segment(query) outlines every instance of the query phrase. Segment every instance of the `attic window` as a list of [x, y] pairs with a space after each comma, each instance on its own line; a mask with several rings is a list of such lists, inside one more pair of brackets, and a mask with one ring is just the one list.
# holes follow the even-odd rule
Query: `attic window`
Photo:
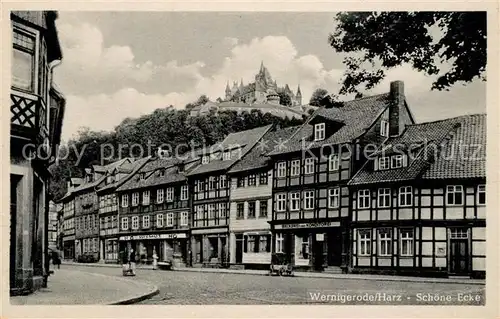
[[202, 164], [208, 164], [209, 162], [209, 156], [203, 156], [202, 159]]
[[382, 120], [380, 126], [380, 135], [384, 137], [388, 137], [389, 135], [389, 122], [385, 120]]
[[319, 123], [314, 125], [314, 140], [316, 141], [320, 141], [325, 139], [325, 123]]
[[159, 172], [159, 176], [161, 177], [165, 176], [165, 169], [160, 169]]
[[404, 167], [408, 166], [407, 165], [407, 159], [406, 155], [402, 154], [398, 154], [396, 155], [379, 157], [376, 161], [377, 161], [375, 165], [375, 170], [381, 170], [396, 169]]
[[390, 158], [388, 157], [380, 157], [378, 160], [378, 166], [379, 170], [385, 170], [390, 168]]
[[145, 173], [144, 172], [140, 174], [140, 179], [143, 180], [145, 179]]
[[231, 152], [229, 151], [225, 151], [223, 154], [223, 159], [224, 161], [232, 159], [231, 158]]
[[403, 155], [393, 155], [391, 158], [391, 168], [395, 169], [396, 168], [400, 168], [404, 166], [404, 164]]

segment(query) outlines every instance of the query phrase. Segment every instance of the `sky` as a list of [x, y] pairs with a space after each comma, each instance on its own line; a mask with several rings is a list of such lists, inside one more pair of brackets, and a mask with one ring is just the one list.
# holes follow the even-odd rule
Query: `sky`
[[[84, 126], [94, 130], [111, 130], [127, 117], [138, 117], [170, 105], [180, 109], [204, 93], [212, 100], [223, 97], [227, 81], [252, 82], [262, 61], [280, 86], [287, 84], [295, 91], [300, 83], [304, 103], [308, 103], [311, 93], [317, 88], [323, 88], [334, 94], [338, 91], [344, 68], [342, 63], [343, 55], [334, 51], [328, 44], [328, 37], [334, 28], [334, 13], [262, 12], [72, 12], [59, 11], [57, 25], [63, 52], [63, 62], [54, 71], [54, 80], [64, 93], [67, 101], [62, 137], [66, 141]], [[430, 91], [432, 79], [406, 65], [388, 71], [386, 78], [367, 95], [388, 92], [391, 80], [405, 81], [405, 95], [417, 122], [431, 121], [460, 115], [486, 112], [486, 82], [475, 81], [466, 85], [457, 84], [448, 91]]]

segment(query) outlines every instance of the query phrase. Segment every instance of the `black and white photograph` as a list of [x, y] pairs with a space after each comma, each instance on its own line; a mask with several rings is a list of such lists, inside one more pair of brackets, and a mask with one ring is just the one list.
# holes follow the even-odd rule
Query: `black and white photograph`
[[[11, 310], [31, 306], [169, 306], [303, 306], [312, 311], [320, 305], [338, 310], [346, 306], [472, 306], [477, 309], [496, 305], [486, 290], [499, 271], [489, 268], [488, 244], [497, 238], [497, 218], [487, 230], [486, 216], [495, 215], [496, 189], [491, 186], [498, 176], [487, 164], [498, 145], [498, 136], [491, 136], [489, 124], [498, 128], [498, 115], [487, 115], [487, 84], [488, 38], [499, 34], [487, 28], [491, 17], [487, 10], [421, 11], [378, 10], [274, 11], [131, 10], [99, 10], [95, 5], [93, 10], [8, 10], [4, 27], [10, 27], [3, 52], [10, 60], [9, 92], [10, 116], [3, 106], [3, 125], [10, 119], [10, 139], [5, 138], [10, 160], [4, 170], [5, 200], [10, 199], [10, 217], [3, 222], [5, 271], [10, 293], [4, 297]], [[246, 316], [273, 316], [249, 312]]]

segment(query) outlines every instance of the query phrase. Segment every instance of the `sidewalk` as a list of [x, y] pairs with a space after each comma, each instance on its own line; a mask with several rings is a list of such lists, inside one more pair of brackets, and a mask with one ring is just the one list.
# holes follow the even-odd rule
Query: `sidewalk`
[[152, 285], [147, 284], [128, 279], [98, 274], [75, 270], [62, 269], [58, 269], [49, 277], [48, 288], [43, 288], [27, 296], [18, 296], [10, 297], [11, 306], [24, 305], [101, 305], [131, 304], [138, 302], [151, 297], [159, 293], [158, 288]]
[[[412, 282], [445, 283], [465, 284], [476, 285], [484, 285], [486, 281], [481, 279], [455, 278], [438, 278], [420, 277], [398, 276], [381, 275], [361, 274], [334, 274], [315, 272], [304, 272], [294, 271], [294, 277], [317, 278], [334, 279], [357, 280], [388, 281]], [[270, 273], [266, 270], [247, 270], [231, 269], [209, 268], [196, 268], [184, 267], [182, 268], [175, 268], [174, 271], [195, 272], [222, 273], [252, 275], [267, 275]], [[114, 267], [119, 268], [122, 266], [115, 264], [90, 263], [86, 264], [82, 263], [67, 262], [62, 264], [90, 267]], [[152, 269], [152, 265], [138, 265], [137, 269]]]

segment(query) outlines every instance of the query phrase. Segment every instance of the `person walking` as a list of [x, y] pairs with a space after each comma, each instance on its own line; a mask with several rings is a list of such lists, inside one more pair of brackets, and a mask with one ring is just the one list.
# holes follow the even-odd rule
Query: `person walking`
[[156, 270], [158, 266], [158, 256], [154, 247], [153, 248], [153, 256], [152, 254], [153, 262], [153, 270]]
[[131, 249], [130, 254], [129, 260], [131, 273], [134, 277], [136, 273], [136, 261], [138, 257], [137, 253], [133, 250], [135, 249]]
[[56, 265], [59, 270], [60, 268], [61, 260], [57, 251], [53, 251], [52, 254], [52, 261], [55, 269]]

